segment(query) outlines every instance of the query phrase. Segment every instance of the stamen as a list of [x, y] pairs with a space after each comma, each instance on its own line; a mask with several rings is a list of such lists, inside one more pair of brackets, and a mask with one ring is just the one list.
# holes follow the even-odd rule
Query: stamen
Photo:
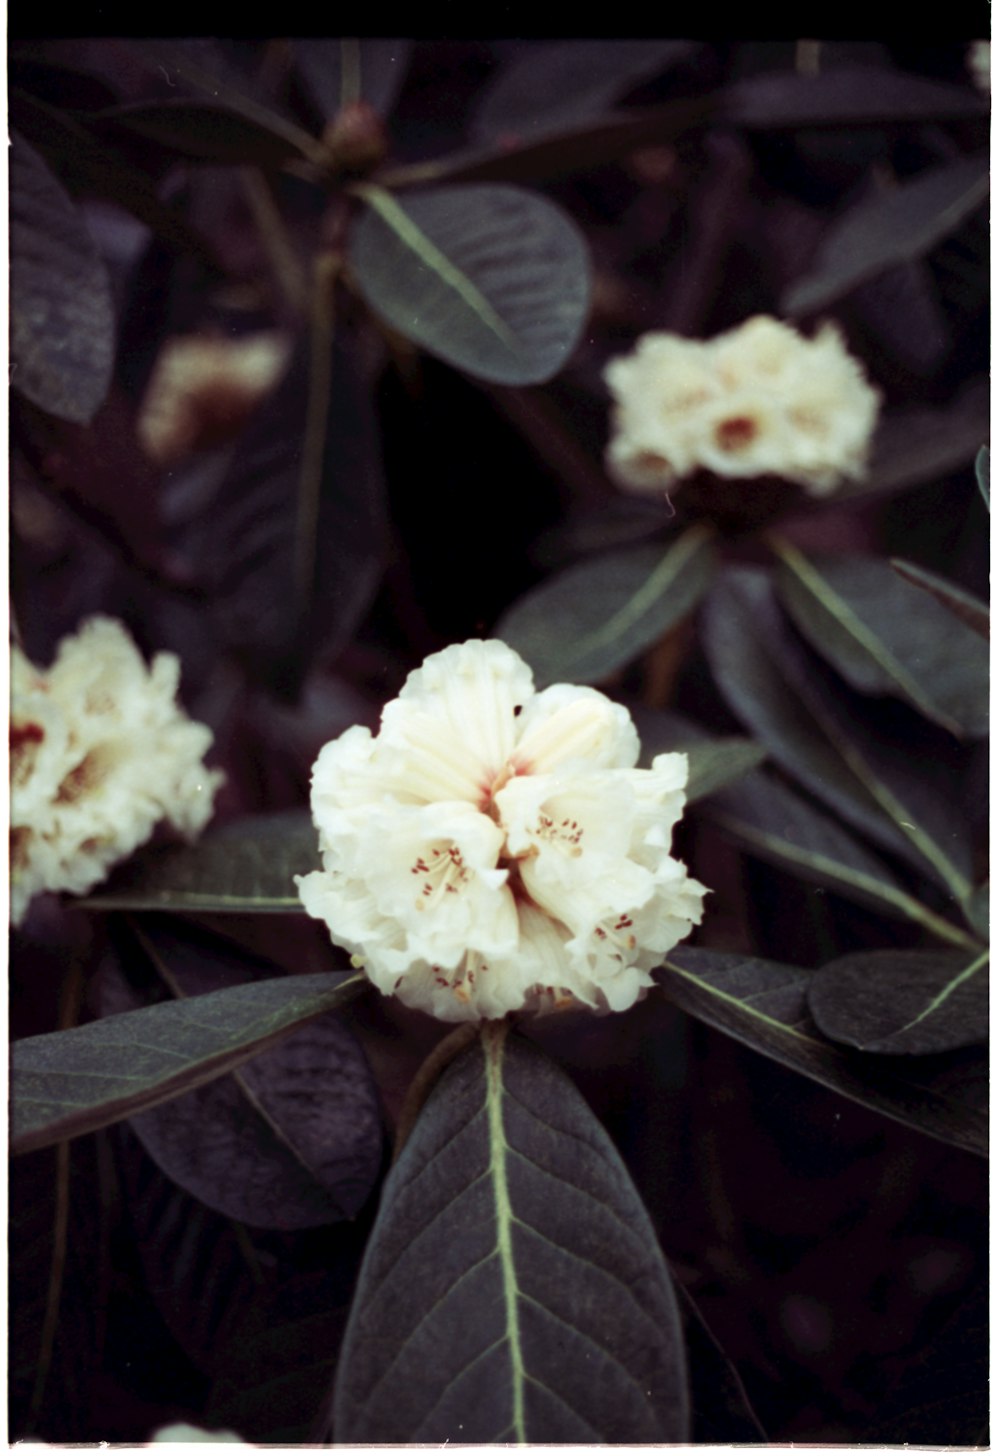
[[410, 870], [411, 874], [424, 877], [419, 897], [415, 902], [416, 908], [422, 912], [435, 905], [446, 894], [457, 894], [470, 877], [461, 853], [455, 845], [444, 848], [433, 848], [428, 857], [418, 856]]

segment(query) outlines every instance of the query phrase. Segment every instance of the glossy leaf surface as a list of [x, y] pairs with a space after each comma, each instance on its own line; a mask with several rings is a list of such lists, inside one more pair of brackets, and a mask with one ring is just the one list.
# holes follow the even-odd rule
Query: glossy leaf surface
[[293, 810], [246, 817], [208, 830], [196, 844], [158, 844], [141, 849], [95, 893], [76, 903], [85, 909], [164, 910], [190, 914], [299, 913], [302, 908], [293, 877], [319, 868], [318, 836], [307, 810]]
[[617, 551], [588, 559], [545, 581], [506, 611], [495, 628], [496, 633], [529, 662], [539, 685], [556, 682], [594, 683], [634, 659], [691, 611], [711, 584], [717, 559], [712, 528], [698, 524], [667, 547], [652, 545]]
[[987, 1041], [989, 1032], [988, 953], [878, 950], [853, 953], [829, 963], [814, 974], [809, 985], [809, 1009], [824, 1035], [865, 1052], [918, 1055], [946, 1051]]
[[651, 1225], [616, 1151], [578, 1093], [554, 1063], [501, 1026], [492, 1025], [449, 1067], [425, 1106], [383, 1193], [381, 1211], [364, 1261], [338, 1372], [334, 1405], [334, 1439], [338, 1442], [608, 1442], [685, 1441], [688, 1424], [684, 1359], [676, 1298]]
[[784, 310], [793, 314], [809, 313], [826, 307], [864, 281], [896, 263], [920, 257], [987, 200], [989, 184], [987, 163], [983, 157], [965, 157], [929, 171], [856, 205], [831, 226], [809, 275], [797, 282], [782, 301]]
[[893, 570], [906, 581], [928, 594], [979, 636], [988, 640], [990, 635], [990, 612], [986, 605], [938, 575], [910, 562], [892, 559], [890, 563]]
[[979, 736], [989, 731], [989, 651], [979, 637], [930, 596], [901, 579], [887, 561], [851, 555], [805, 555], [789, 543], [778, 541], [776, 548], [781, 558], [778, 581], [781, 600], [810, 644], [860, 692], [898, 696], [956, 735]]
[[193, 1001], [163, 1003], [62, 1032], [48, 1033], [16, 1041], [11, 1050], [12, 1100], [11, 1150], [28, 1151], [114, 1123], [211, 1081], [279, 1041], [294, 1028], [345, 1004], [366, 984], [361, 977], [323, 973], [299, 977], [281, 977], [216, 992]]
[[680, 947], [669, 955], [656, 977], [665, 994], [682, 1009], [764, 1055], [841, 1094], [938, 1139], [984, 1156], [988, 1153], [988, 1088], [985, 1056], [977, 1048], [922, 1058], [871, 1058], [828, 1041], [817, 1028], [808, 1010], [807, 995], [811, 972], [750, 956]]
[[589, 303], [589, 264], [584, 240], [567, 215], [542, 197], [508, 186], [443, 187], [395, 197], [383, 188], [364, 185], [356, 189], [366, 205], [351, 235], [349, 258], [366, 301], [388, 324], [438, 357], [479, 378], [503, 384], [527, 384], [545, 381], [558, 371], [580, 336]]
[[[377, 1097], [365, 1055], [346, 1023], [329, 1014], [308, 1023], [236, 1071], [130, 1119], [130, 1125], [158, 1166], [182, 1187], [213, 1209], [254, 1227], [290, 1229], [312, 1227], [355, 1215], [371, 1193], [381, 1163], [382, 1133]], [[100, 997], [105, 1016], [139, 1009], [146, 1001], [124, 974], [124, 964], [145, 952], [156, 964], [179, 1002], [259, 979], [268, 969], [237, 946], [189, 926], [150, 918], [140, 925], [135, 942], [104, 967]]]

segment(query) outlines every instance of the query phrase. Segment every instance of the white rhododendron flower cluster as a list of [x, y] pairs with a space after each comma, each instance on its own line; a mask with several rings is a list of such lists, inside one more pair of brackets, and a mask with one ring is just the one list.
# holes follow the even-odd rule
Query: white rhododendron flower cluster
[[544, 1011], [579, 1003], [598, 1010], [624, 1011], [653, 983], [650, 972], [701, 918], [704, 889], [670, 853], [672, 828], [682, 813], [688, 765], [683, 753], [659, 754], [649, 770], [638, 769], [639, 739], [627, 711], [592, 688], [557, 685], [536, 693], [527, 664], [501, 641], [470, 641], [435, 654], [410, 675], [399, 697], [385, 707], [377, 737], [358, 725], [324, 747], [314, 767], [311, 799], [324, 868], [297, 878], [302, 901], [311, 915], [326, 922], [335, 941], [355, 954], [378, 989], [447, 1022], [497, 1018], [518, 1010]]
[[86, 892], [105, 877], [110, 867], [148, 839], [159, 821], [164, 819], [185, 836], [197, 836], [211, 815], [213, 796], [224, 775], [201, 762], [213, 739], [209, 728], [190, 720], [176, 702], [180, 663], [172, 653], [158, 653], [149, 669], [123, 626], [111, 618], [94, 617], [61, 643], [53, 667], [40, 671], [15, 645], [11, 655], [10, 813], [11, 920], [20, 923], [33, 896], [42, 891]]
[[611, 361], [604, 374], [614, 398], [614, 433], [607, 454], [608, 469], [623, 486], [637, 492], [660, 490], [702, 468], [724, 477], [780, 476], [816, 496], [830, 493], [842, 480], [862, 478], [881, 395], [869, 384], [859, 363], [847, 352], [837, 327], [827, 322], [811, 340], [775, 318], [759, 316], [707, 342], [660, 332], [643, 335], [631, 355]]

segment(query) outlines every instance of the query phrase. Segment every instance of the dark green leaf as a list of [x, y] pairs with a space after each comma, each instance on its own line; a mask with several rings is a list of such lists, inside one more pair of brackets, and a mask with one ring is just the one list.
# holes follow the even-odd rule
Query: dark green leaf
[[385, 1189], [379, 1217], [367, 1250], [338, 1369], [334, 1403], [334, 1440], [339, 1443], [682, 1442], [687, 1439], [687, 1398], [679, 1316], [673, 1289], [649, 1219], [612, 1144], [575, 1089], [553, 1062], [500, 1025], [491, 1025], [448, 1069], [425, 1106]]
[[749, 739], [737, 737], [715, 738], [679, 715], [648, 708], [639, 704], [629, 703], [629, 710], [640, 735], [642, 746], [640, 765], [647, 766], [658, 753], [681, 751], [687, 754], [689, 761], [689, 774], [686, 792], [689, 804], [714, 794], [759, 766], [765, 756], [764, 748]]
[[24, 1152], [96, 1130], [207, 1083], [281, 1040], [294, 1028], [344, 1005], [366, 985], [360, 976], [341, 977], [323, 973], [297, 977], [284, 977], [216, 992], [192, 1002], [161, 1004], [69, 1030], [39, 1035], [15, 1042], [11, 1051], [12, 1085], [11, 1151]]
[[399, 200], [382, 188], [365, 185], [355, 189], [367, 204], [352, 233], [349, 248], [350, 261], [367, 302], [388, 324], [433, 354], [479, 378], [505, 385], [544, 382], [558, 371], [578, 341], [589, 307], [589, 266], [585, 242], [569, 217], [547, 200], [517, 188], [501, 186], [448, 187], [409, 194]]
[[928, 594], [980, 637], [988, 640], [990, 635], [990, 616], [988, 606], [938, 575], [912, 563], [893, 558], [890, 562], [892, 569], [905, 580]]
[[365, 101], [384, 117], [390, 112], [406, 74], [413, 45], [412, 40], [375, 37], [359, 39], [333, 39], [310, 37], [293, 41], [296, 64], [318, 113], [324, 122], [332, 121], [345, 104]]
[[700, 523], [672, 542], [666, 551], [658, 544], [616, 551], [584, 560], [533, 589], [505, 612], [494, 630], [530, 663], [539, 682], [596, 682], [637, 657], [694, 608], [710, 584], [717, 560], [713, 529]]
[[212, 586], [212, 607], [227, 640], [285, 683], [305, 670], [312, 655], [337, 652], [354, 634], [377, 589], [383, 567], [386, 523], [378, 429], [357, 340], [341, 330], [330, 352], [309, 349], [303, 340], [277, 390], [260, 409], [241, 438], [214, 500], [191, 527], [191, 544], [205, 581]]
[[945, 407], [905, 406], [885, 413], [876, 429], [867, 476], [862, 482], [841, 488], [834, 499], [839, 502], [849, 499], [888, 496], [924, 483], [940, 479], [967, 465], [973, 458], [989, 425], [989, 391], [984, 379], [978, 378]]
[[[376, 1092], [363, 1051], [346, 1024], [334, 1015], [324, 1015], [295, 1031], [239, 1070], [130, 1119], [130, 1125], [160, 1169], [193, 1196], [217, 1211], [256, 1228], [308, 1228], [355, 1216], [372, 1191], [382, 1160], [382, 1130]], [[138, 943], [122, 950], [123, 965], [144, 953], [151, 957], [179, 1002], [258, 980], [270, 970], [237, 946], [177, 921], [172, 925], [150, 918], [137, 931]], [[110, 960], [103, 969], [100, 1010], [105, 1017], [139, 1009], [147, 999], [130, 984], [121, 967]]]
[[856, 205], [830, 227], [809, 274], [794, 284], [782, 300], [783, 311], [793, 314], [812, 313], [831, 304], [858, 285], [896, 263], [919, 258], [985, 202], [989, 188], [988, 164], [983, 157], [965, 157], [929, 171]]
[[969, 923], [984, 939], [989, 937], [990, 927], [990, 885], [988, 880], [981, 885], [976, 887], [963, 903], [963, 910]]
[[808, 994], [809, 1009], [824, 1035], [864, 1052], [917, 1055], [946, 1051], [987, 1041], [989, 1033], [988, 976], [988, 953], [880, 950], [853, 953], [829, 963], [811, 977]]
[[990, 452], [988, 446], [982, 446], [976, 456], [975, 467], [977, 482], [980, 492], [988, 511], [990, 507]]
[[859, 1434], [865, 1445], [906, 1449], [909, 1445], [925, 1447], [989, 1447], [989, 1389], [990, 1305], [986, 1279], [978, 1279], [971, 1292], [915, 1358], [909, 1362], [878, 1411], [874, 1422]]
[[162, 201], [154, 184], [146, 173], [128, 163], [111, 148], [99, 142], [80, 120], [29, 95], [13, 93], [11, 97], [12, 112], [18, 128], [56, 170], [73, 186], [81, 187], [90, 194], [113, 202], [127, 210], [177, 248], [192, 252], [209, 267], [215, 264], [210, 246], [177, 210]]
[[110, 126], [124, 126], [195, 159], [277, 165], [289, 159], [304, 159], [323, 169], [328, 157], [322, 144], [265, 100], [249, 75], [242, 74], [230, 62], [218, 41], [146, 40], [132, 43], [157, 76], [161, 74], [170, 86], [194, 93], [105, 111]]
[[730, 570], [712, 593], [706, 618], [706, 646], [718, 685], [735, 713], [753, 729], [775, 759], [825, 802], [880, 844], [926, 871], [929, 866], [959, 900], [967, 894], [971, 872], [970, 830], [950, 788], [938, 744], [922, 750], [909, 724], [909, 753], [904, 759], [879, 725], [866, 726], [862, 699], [852, 700], [846, 689], [831, 690], [785, 626], [765, 572], [741, 568]]
[[473, 135], [479, 140], [505, 145], [573, 124], [604, 111], [624, 93], [692, 55], [695, 48], [692, 42], [656, 39], [576, 39], [535, 46], [506, 67], [484, 91], [473, 121]]
[[730, 570], [718, 581], [709, 598], [705, 615], [705, 644], [715, 679], [733, 712], [753, 731], [771, 755], [801, 782], [884, 847], [913, 860], [914, 856], [904, 835], [892, 825], [824, 735], [798, 693], [786, 682], [780, 650], [783, 625], [764, 573], [747, 570]]
[[192, 98], [136, 103], [107, 109], [96, 119], [103, 134], [111, 138], [125, 134], [135, 135], [156, 143], [183, 157], [196, 162], [277, 166], [291, 159], [306, 156], [316, 160], [319, 146], [309, 136], [277, 116], [266, 119], [222, 102]]
[[96, 893], [74, 903], [84, 909], [163, 910], [187, 914], [299, 913], [303, 909], [292, 877], [319, 868], [318, 836], [307, 810], [290, 810], [248, 817], [209, 829], [196, 844], [156, 844], [140, 850], [105, 882]]
[[723, 93], [726, 119], [731, 124], [765, 130], [874, 125], [885, 123], [917, 123], [935, 120], [986, 119], [988, 108], [972, 88], [950, 85], [891, 69], [860, 65], [823, 69], [814, 74], [785, 71], [766, 72], [740, 81]]
[[782, 562], [777, 578], [781, 600], [810, 644], [860, 692], [898, 696], [956, 735], [983, 736], [989, 729], [989, 650], [980, 638], [928, 595], [901, 579], [888, 562], [868, 557], [815, 555], [807, 557], [790, 543], [778, 540], [775, 545]]
[[986, 1059], [979, 1048], [920, 1058], [871, 1058], [829, 1042], [815, 1027], [807, 1007], [807, 989], [812, 973], [754, 957], [690, 948], [677, 948], [656, 974], [664, 993], [683, 1010], [768, 1057], [845, 1096], [938, 1139], [986, 1157], [988, 1150]]
[[108, 392], [113, 364], [115, 324], [109, 277], [78, 209], [37, 152], [15, 133], [10, 144], [10, 342], [11, 378], [14, 388], [36, 405], [59, 418], [85, 425], [93, 418]]
[[724, 789], [703, 806], [702, 812], [720, 828], [733, 836], [746, 850], [818, 886], [829, 887], [845, 897], [895, 917], [911, 919], [944, 940], [957, 944], [973, 944], [963, 930], [940, 916], [909, 894], [888, 867], [835, 821], [773, 776], [754, 772], [736, 784]]

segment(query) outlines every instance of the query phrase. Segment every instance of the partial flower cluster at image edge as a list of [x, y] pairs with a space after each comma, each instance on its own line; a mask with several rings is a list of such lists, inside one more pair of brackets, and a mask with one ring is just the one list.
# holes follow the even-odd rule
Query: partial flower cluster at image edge
[[592, 688], [557, 685], [536, 693], [527, 664], [501, 641], [469, 641], [430, 656], [383, 711], [379, 735], [357, 725], [323, 748], [314, 768], [311, 799], [324, 868], [297, 879], [303, 904], [355, 956], [377, 988], [445, 1021], [480, 1020], [523, 1010], [540, 1012], [578, 1004], [602, 1011], [624, 1011], [653, 984], [650, 971], [701, 919], [704, 889], [671, 854], [671, 831], [683, 812], [688, 767], [686, 754], [660, 754], [649, 769], [637, 769], [640, 741], [627, 711]]
[[84, 894], [105, 878], [110, 868], [148, 840], [161, 820], [187, 838], [197, 837], [212, 815], [214, 794], [225, 776], [202, 762], [212, 742], [211, 730], [187, 717], [176, 701], [181, 666], [175, 654], [158, 653], [149, 668], [123, 626], [111, 618], [93, 617], [61, 644], [50, 669], [37, 669], [16, 644], [11, 651], [10, 822], [11, 921], [20, 924], [34, 895], [45, 891]]

